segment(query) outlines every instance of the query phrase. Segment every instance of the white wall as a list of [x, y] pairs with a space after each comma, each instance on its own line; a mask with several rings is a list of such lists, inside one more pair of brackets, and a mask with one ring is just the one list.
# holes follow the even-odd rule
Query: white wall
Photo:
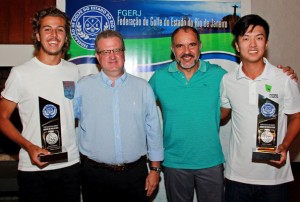
[[271, 62], [275, 64], [279, 64], [288, 65], [292, 67], [296, 70], [298, 75], [300, 75], [300, 63], [299, 59], [300, 53], [300, 42], [299, 38], [300, 26], [300, 11], [299, 13], [300, 5], [300, 0], [252, 0], [252, 13], [257, 14], [264, 18], [268, 22], [270, 26], [270, 34], [268, 52], [268, 58]]
[[[298, 77], [300, 77], [300, 41], [299, 37], [300, 29], [300, 11], [299, 13], [300, 5], [300, 0], [251, 0], [251, 11], [253, 14], [257, 14], [264, 18], [268, 22], [270, 26], [270, 32], [268, 52], [267, 56], [270, 62], [276, 65], [280, 64], [284, 65], [288, 65], [292, 67], [297, 73]], [[291, 159], [294, 161], [300, 162], [300, 134], [298, 136], [291, 149], [290, 148]]]

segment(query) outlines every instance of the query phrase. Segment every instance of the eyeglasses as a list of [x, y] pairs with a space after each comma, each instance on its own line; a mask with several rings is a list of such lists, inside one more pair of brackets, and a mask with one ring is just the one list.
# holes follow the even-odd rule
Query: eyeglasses
[[110, 55], [111, 51], [112, 52], [117, 55], [120, 54], [122, 54], [124, 51], [124, 49], [122, 49], [118, 48], [118, 49], [107, 50], [97, 51], [97, 53], [101, 55], [106, 56]]

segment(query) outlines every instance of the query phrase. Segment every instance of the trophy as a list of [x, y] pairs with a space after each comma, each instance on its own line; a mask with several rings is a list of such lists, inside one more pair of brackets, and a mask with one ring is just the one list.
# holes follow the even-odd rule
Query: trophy
[[64, 148], [62, 148], [61, 130], [60, 115], [60, 106], [50, 101], [43, 98], [39, 97], [40, 120], [41, 135], [42, 147], [52, 153], [48, 155], [40, 154], [39, 157], [41, 162], [49, 162], [54, 163], [56, 162], [67, 161], [68, 157], [67, 153]]
[[277, 153], [276, 154], [277, 140], [278, 117], [278, 111], [279, 107], [278, 103], [275, 102], [259, 94], [258, 98], [258, 102], [259, 112], [257, 120], [257, 129], [256, 146], [253, 150], [252, 157], [252, 161], [259, 161], [280, 160], [281, 155]]

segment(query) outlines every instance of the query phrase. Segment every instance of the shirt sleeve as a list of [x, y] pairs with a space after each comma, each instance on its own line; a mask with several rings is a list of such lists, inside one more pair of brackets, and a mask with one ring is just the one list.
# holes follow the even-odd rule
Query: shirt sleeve
[[221, 107], [226, 108], [231, 108], [231, 105], [226, 92], [225, 80], [225, 76], [223, 76], [223, 77], [220, 84], [220, 95], [221, 103]]
[[292, 114], [296, 113], [300, 111], [300, 96], [298, 84], [294, 81], [292, 79], [288, 78], [286, 83], [284, 93], [285, 91], [284, 102], [284, 113], [287, 114]]
[[164, 157], [163, 156], [164, 151], [163, 150], [163, 139], [160, 122], [159, 119], [158, 111], [154, 97], [154, 94], [150, 86], [148, 84], [147, 89], [147, 111], [145, 124], [146, 124], [147, 145], [148, 149], [148, 155], [150, 160], [153, 161], [162, 161]]
[[157, 100], [156, 91], [156, 82], [155, 84], [156, 77], [156, 73], [154, 73], [149, 80], [149, 83], [152, 89], [154, 94], [155, 100]]
[[4, 90], [1, 93], [2, 96], [6, 99], [12, 101], [16, 103], [19, 103], [21, 99], [22, 95], [21, 93], [22, 91], [21, 78], [17, 71], [16, 72], [15, 68], [12, 68], [10, 73], [9, 76], [6, 81]]

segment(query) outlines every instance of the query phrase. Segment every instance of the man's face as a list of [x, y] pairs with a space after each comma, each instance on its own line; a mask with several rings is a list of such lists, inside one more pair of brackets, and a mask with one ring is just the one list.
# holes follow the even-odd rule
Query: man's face
[[261, 26], [255, 26], [253, 30], [253, 26], [249, 26], [249, 27], [244, 35], [238, 37], [238, 43], [235, 43], [237, 51], [240, 52], [240, 55], [243, 62], [251, 62], [251, 63], [259, 61], [262, 59], [265, 52], [267, 48], [268, 44], [265, 31], [263, 27]]
[[39, 33], [36, 34], [37, 39], [41, 44], [41, 48], [40, 52], [49, 55], [60, 55], [62, 51], [62, 48], [65, 42], [66, 38], [66, 34], [65, 25], [66, 23], [64, 19], [60, 17], [47, 16], [41, 20]]
[[98, 52], [96, 53], [96, 57], [102, 69], [108, 76], [112, 75], [121, 74], [123, 71], [123, 69], [125, 61], [125, 57], [122, 45], [122, 40], [117, 37], [110, 37], [108, 38], [102, 38], [97, 42]]
[[179, 30], [176, 34], [173, 39], [173, 43], [171, 49], [174, 54], [176, 60], [179, 68], [186, 69], [190, 69], [198, 65], [199, 63], [199, 59], [200, 55], [201, 45], [200, 41], [198, 41], [197, 37], [194, 32], [193, 32], [189, 29], [185, 31], [183, 30]]

